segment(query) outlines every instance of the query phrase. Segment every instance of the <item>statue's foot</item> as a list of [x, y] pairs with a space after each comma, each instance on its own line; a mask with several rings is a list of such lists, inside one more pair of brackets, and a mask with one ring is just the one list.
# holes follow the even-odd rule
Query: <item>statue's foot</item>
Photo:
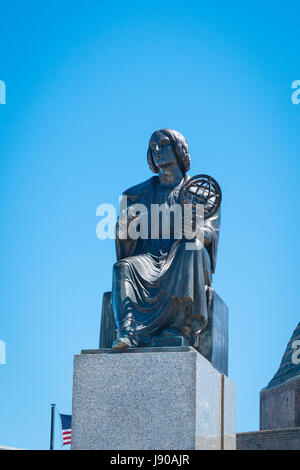
[[112, 347], [114, 349], [122, 349], [129, 348], [133, 347], [129, 338], [125, 336], [123, 336], [118, 338], [113, 342]]

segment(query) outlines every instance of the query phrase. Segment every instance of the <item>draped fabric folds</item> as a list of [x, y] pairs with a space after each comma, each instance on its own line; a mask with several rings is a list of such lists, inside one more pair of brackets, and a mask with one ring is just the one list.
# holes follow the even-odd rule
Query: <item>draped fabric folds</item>
[[[206, 326], [208, 313], [211, 306], [213, 293], [212, 286], [212, 274], [215, 270], [220, 224], [220, 216], [219, 212], [212, 217], [206, 220], [204, 228], [208, 241], [205, 246], [196, 240], [198, 249], [187, 249], [187, 243], [192, 243], [182, 238], [177, 240], [174, 236], [174, 225], [171, 224], [171, 239], [157, 238], [120, 239], [117, 235], [116, 242], [117, 261], [114, 266], [113, 273], [113, 300], [117, 329], [117, 335], [128, 335], [135, 346], [145, 346], [151, 343], [154, 337], [165, 335], [182, 335], [193, 345], [195, 340], [195, 333]], [[147, 207], [148, 217], [149, 235], [151, 230], [151, 204], [157, 204], [169, 207], [180, 202], [180, 190], [184, 182], [190, 178], [186, 175], [178, 185], [162, 186], [157, 175], [123, 193], [127, 200], [127, 206], [134, 204], [142, 204]]]

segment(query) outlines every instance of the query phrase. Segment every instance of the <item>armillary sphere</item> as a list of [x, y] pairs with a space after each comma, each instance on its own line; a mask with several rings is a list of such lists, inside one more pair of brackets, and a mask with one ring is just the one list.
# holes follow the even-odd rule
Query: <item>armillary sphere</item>
[[204, 219], [207, 219], [211, 217], [216, 213], [220, 206], [222, 198], [222, 192], [220, 187], [217, 181], [212, 177], [208, 175], [204, 174], [196, 175], [185, 182], [181, 190], [180, 198], [181, 204], [191, 204], [195, 207], [196, 204], [202, 204], [203, 206]]

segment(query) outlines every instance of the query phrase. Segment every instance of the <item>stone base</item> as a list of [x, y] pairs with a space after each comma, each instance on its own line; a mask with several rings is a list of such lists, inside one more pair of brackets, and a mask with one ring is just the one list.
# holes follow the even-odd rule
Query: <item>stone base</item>
[[260, 431], [241, 433], [237, 433], [237, 450], [300, 450], [300, 427], [296, 428], [273, 430]]
[[235, 385], [225, 376], [221, 374], [201, 355], [193, 347], [170, 347], [168, 348], [138, 348], [126, 350], [104, 350], [86, 351], [74, 358], [73, 402], [72, 419], [72, 449], [145, 450], [149, 449], [168, 450], [215, 449], [235, 449]]

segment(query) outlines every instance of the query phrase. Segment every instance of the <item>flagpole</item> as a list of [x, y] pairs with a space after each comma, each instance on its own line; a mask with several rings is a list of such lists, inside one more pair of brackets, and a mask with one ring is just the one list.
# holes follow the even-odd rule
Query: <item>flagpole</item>
[[60, 430], [61, 442], [61, 450], [63, 450], [63, 436], [62, 431], [63, 433], [62, 429], [61, 416], [59, 411], [56, 405], [56, 409], [59, 419], [59, 426]]
[[50, 438], [50, 450], [53, 450], [54, 448], [54, 430], [55, 412], [55, 404], [51, 404], [51, 421]]

